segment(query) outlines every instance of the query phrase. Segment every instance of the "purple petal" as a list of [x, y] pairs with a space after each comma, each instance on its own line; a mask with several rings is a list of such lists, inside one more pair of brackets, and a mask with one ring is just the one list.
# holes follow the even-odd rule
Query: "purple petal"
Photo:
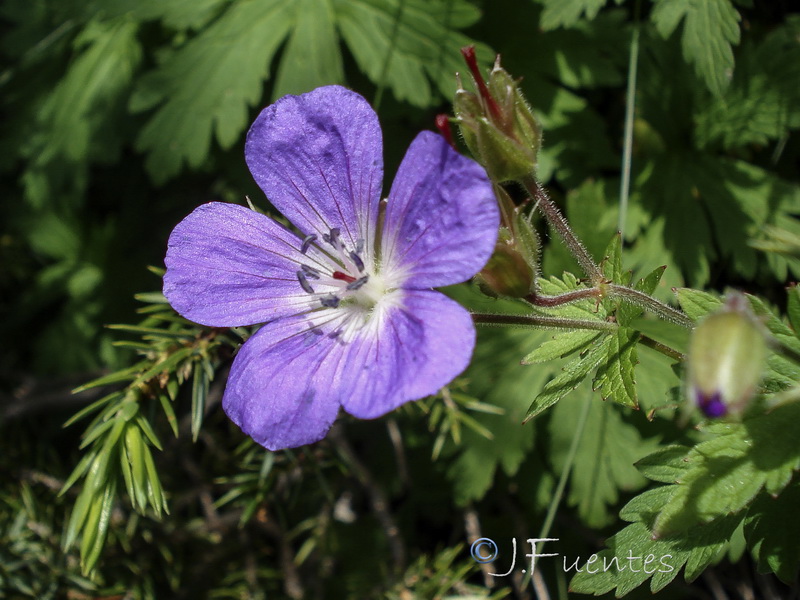
[[468, 366], [475, 343], [475, 331], [470, 315], [463, 307], [438, 292], [402, 290], [401, 306], [388, 310], [381, 328], [375, 330], [364, 328], [368, 333], [347, 346], [345, 355], [337, 370], [336, 378], [345, 386], [341, 402], [346, 411], [354, 416], [367, 419], [380, 416], [408, 401], [418, 399], [435, 393], [461, 373]]
[[413, 288], [437, 287], [465, 281], [481, 269], [491, 255], [496, 241], [499, 224], [499, 211], [486, 172], [475, 162], [458, 154], [440, 136], [430, 132], [421, 132], [412, 143], [400, 167], [392, 187], [386, 212], [382, 250], [387, 274], [404, 281], [403, 286]]
[[167, 269], [164, 279], [164, 294], [175, 310], [186, 318], [203, 325], [225, 327], [256, 324], [282, 316], [294, 314], [308, 309], [312, 297], [302, 290], [297, 278], [298, 260], [308, 263], [318, 259], [318, 251], [312, 247], [304, 257], [299, 250], [301, 243], [298, 237], [266, 216], [238, 205], [215, 202], [200, 206], [176, 226], [169, 239], [165, 261]]
[[303, 95], [283, 97], [261, 112], [247, 135], [245, 154], [250, 171], [272, 204], [297, 227], [306, 234], [327, 234], [333, 228], [339, 228], [345, 240], [351, 248], [362, 238], [372, 248], [383, 174], [382, 151], [382, 135], [376, 114], [363, 97], [340, 86], [325, 86]]
[[461, 306], [438, 292], [428, 291], [398, 291], [397, 304], [386, 308], [378, 327], [366, 326], [352, 342], [344, 344], [329, 335], [312, 332], [305, 317], [291, 317], [267, 323], [243, 345], [233, 364], [223, 400], [225, 412], [243, 431], [259, 443], [272, 450], [300, 446], [323, 438], [335, 418], [340, 405], [357, 418], [374, 418], [387, 413], [403, 403], [433, 394], [462, 372], [469, 363], [476, 338], [470, 315]]
[[242, 346], [233, 363], [223, 399], [223, 408], [230, 418], [247, 434], [260, 444], [272, 450], [296, 447], [323, 439], [340, 409], [337, 394], [332, 392], [329, 369], [321, 369], [322, 364], [340, 354], [342, 346], [329, 336], [316, 334], [308, 330], [308, 325], [303, 317], [291, 317], [266, 324]]

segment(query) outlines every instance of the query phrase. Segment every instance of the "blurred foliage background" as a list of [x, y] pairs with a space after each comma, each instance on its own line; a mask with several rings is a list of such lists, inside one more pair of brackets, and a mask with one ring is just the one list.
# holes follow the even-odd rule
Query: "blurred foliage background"
[[[0, 8], [0, 430], [0, 596], [12, 598], [335, 598], [534, 597], [523, 576], [491, 579], [469, 557], [468, 542], [481, 533], [502, 543], [536, 537], [553, 495], [589, 385], [536, 421], [519, 425], [531, 400], [563, 363], [520, 366], [519, 360], [553, 334], [483, 331], [472, 368], [446, 392], [374, 422], [341, 421], [327, 441], [292, 452], [268, 453], [245, 438], [225, 418], [218, 404], [237, 335], [205, 332], [177, 319], [158, 299], [159, 279], [146, 266], [160, 267], [171, 227], [199, 204], [214, 199], [269, 207], [243, 164], [243, 137], [256, 113], [276, 98], [334, 82], [348, 85], [372, 101], [383, 124], [387, 174], [394, 171], [416, 131], [433, 126], [434, 114], [449, 112], [464, 45], [474, 44], [487, 68], [498, 51], [540, 117], [546, 134], [538, 173], [592, 253], [599, 257], [617, 229], [623, 232], [626, 266], [640, 276], [660, 265], [668, 266], [656, 295], [667, 300], [674, 285], [717, 290], [734, 285], [782, 305], [785, 284], [798, 278], [800, 238], [800, 13], [792, 1], [655, 0], [6, 0]], [[694, 435], [670, 419], [645, 420], [641, 414], [607, 405], [596, 398], [551, 536], [561, 538], [560, 554], [588, 557], [618, 525], [618, 507], [646, 482], [631, 464], [660, 444], [684, 441]], [[703, 597], [704, 589], [748, 587], [764, 598], [784, 584], [723, 563], [692, 587], [676, 581], [664, 597]], [[644, 403], [657, 404], [680, 386], [680, 378], [654, 354], [642, 353], [637, 386]], [[545, 236], [542, 271], [549, 276], [577, 270], [563, 246]], [[85, 430], [61, 425], [77, 411], [97, 400], [114, 410]], [[568, 575], [556, 564], [543, 565], [534, 581], [563, 599]], [[82, 382], [132, 367], [139, 369], [71, 394]], [[95, 476], [60, 492], [78, 464]], [[136, 322], [138, 328], [113, 331], [106, 324]], [[85, 462], [107, 454], [116, 467]], [[732, 543], [727, 555], [736, 560], [744, 550]], [[82, 497], [87, 520], [75, 522]], [[636, 75], [635, 98], [627, 88], [631, 74]], [[162, 363], [182, 347], [193, 351]]]

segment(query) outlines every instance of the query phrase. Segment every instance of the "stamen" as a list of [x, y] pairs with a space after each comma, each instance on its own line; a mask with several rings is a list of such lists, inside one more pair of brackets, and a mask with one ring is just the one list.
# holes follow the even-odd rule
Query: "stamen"
[[317, 238], [317, 234], [310, 234], [303, 239], [300, 250], [302, 254], [306, 254], [307, 251], [310, 246]]
[[366, 275], [357, 280], [348, 284], [346, 287], [347, 290], [352, 291], [357, 290], [367, 283], [370, 276]]
[[365, 240], [361, 237], [356, 243], [355, 253], [360, 255], [361, 254], [362, 254], [365, 247]]
[[356, 278], [340, 271], [334, 271], [332, 275], [333, 278], [338, 280], [345, 281], [349, 283], [356, 281]]
[[339, 306], [340, 300], [336, 295], [332, 294], [331, 295], [320, 299], [320, 302], [323, 307], [330, 308], [336, 308]]
[[329, 234], [323, 234], [323, 240], [333, 246], [333, 247], [338, 249], [339, 243], [339, 238], [341, 232], [339, 228], [332, 228]]
[[351, 259], [360, 272], [364, 272], [365, 266], [362, 260], [359, 255], [355, 252], [351, 251], [349, 254], [350, 259]]
[[296, 275], [301, 286], [304, 291], [310, 294], [314, 294], [315, 293], [313, 289], [306, 279], [306, 276], [302, 270], [296, 271]]
[[303, 272], [308, 278], [313, 279], [320, 279], [320, 271], [306, 264], [301, 264], [301, 268]]

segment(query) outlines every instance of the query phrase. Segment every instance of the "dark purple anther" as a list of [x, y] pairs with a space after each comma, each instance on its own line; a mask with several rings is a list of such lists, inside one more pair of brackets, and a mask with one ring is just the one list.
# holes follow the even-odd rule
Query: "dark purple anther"
[[360, 273], [365, 270], [365, 266], [362, 260], [356, 252], [350, 252], [349, 255], [350, 258], [358, 269]]
[[318, 235], [312, 234], [305, 237], [302, 242], [300, 250], [302, 254], [306, 254], [307, 251], [311, 244], [316, 241]]
[[341, 232], [339, 228], [332, 228], [329, 234], [323, 234], [323, 240], [331, 245], [335, 248], [337, 248], [339, 243], [340, 234]]
[[320, 272], [316, 269], [308, 265], [304, 264], [300, 266], [306, 277], [312, 279], [320, 279]]
[[299, 282], [303, 290], [308, 293], [311, 294], [315, 293], [313, 289], [310, 284], [309, 284], [303, 271], [297, 271], [296, 275]]
[[368, 282], [369, 276], [365, 275], [357, 280], [346, 285], [346, 289], [350, 291], [356, 290], [360, 288]]
[[331, 295], [320, 299], [320, 302], [323, 307], [330, 308], [337, 308], [340, 302], [340, 298], [332, 294]]

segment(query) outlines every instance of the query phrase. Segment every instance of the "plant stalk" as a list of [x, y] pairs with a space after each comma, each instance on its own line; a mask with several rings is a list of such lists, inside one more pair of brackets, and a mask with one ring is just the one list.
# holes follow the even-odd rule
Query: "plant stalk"
[[538, 182], [533, 175], [528, 175], [519, 180], [531, 198], [537, 202], [537, 207], [541, 210], [548, 222], [558, 233], [585, 273], [593, 284], [597, 285], [604, 280], [602, 272], [583, 244], [576, 236], [563, 215]]
[[664, 319], [689, 329], [693, 328], [695, 324], [686, 314], [660, 301], [645, 293], [626, 286], [619, 285], [611, 283], [605, 286], [606, 291], [609, 295], [626, 301], [650, 311]]
[[574, 319], [536, 315], [516, 315], [481, 313], [472, 313], [473, 322], [482, 325], [513, 325], [533, 328], [556, 329], [584, 329], [602, 331], [615, 331], [618, 327], [616, 323], [606, 321]]

